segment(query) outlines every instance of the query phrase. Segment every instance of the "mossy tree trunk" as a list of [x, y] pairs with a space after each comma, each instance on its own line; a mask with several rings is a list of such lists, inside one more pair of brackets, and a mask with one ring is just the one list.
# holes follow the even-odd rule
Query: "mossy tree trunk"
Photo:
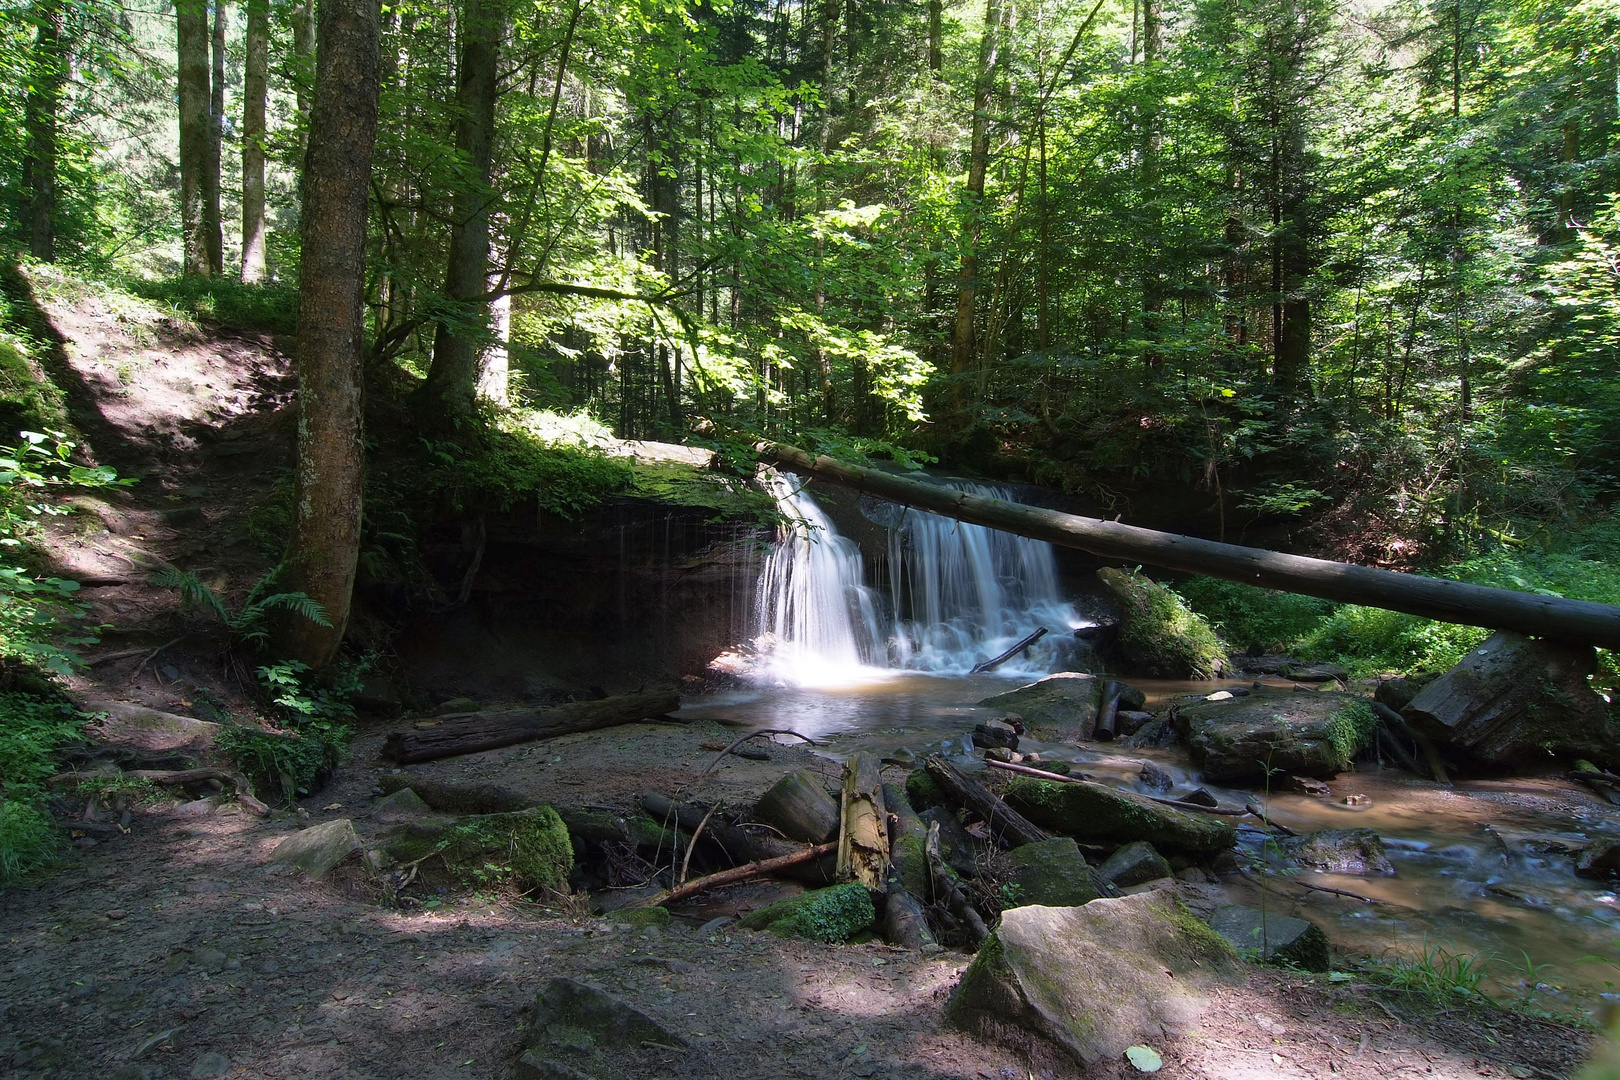
[[288, 655], [318, 668], [328, 662], [339, 647], [348, 618], [360, 540], [363, 478], [362, 407], [362, 362], [366, 329], [364, 293], [369, 180], [377, 127], [380, 30], [380, 0], [324, 0], [320, 3], [314, 101], [303, 179], [302, 264], [299, 304], [299, 417], [293, 530], [289, 546], [290, 588], [305, 592], [325, 607], [329, 626], [298, 618], [283, 625], [281, 644]]

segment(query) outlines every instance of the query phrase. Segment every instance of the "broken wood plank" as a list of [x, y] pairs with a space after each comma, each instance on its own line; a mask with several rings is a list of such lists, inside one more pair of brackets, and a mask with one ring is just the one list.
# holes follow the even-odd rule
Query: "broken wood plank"
[[545, 708], [445, 715], [433, 726], [396, 731], [387, 736], [382, 755], [401, 764], [411, 764], [656, 718], [679, 707], [679, 695], [673, 689], [621, 695]]

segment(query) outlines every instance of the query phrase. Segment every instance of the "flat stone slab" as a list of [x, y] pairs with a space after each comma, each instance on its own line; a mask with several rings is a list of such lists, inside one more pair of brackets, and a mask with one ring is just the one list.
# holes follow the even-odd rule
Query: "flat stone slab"
[[219, 724], [133, 704], [100, 699], [88, 699], [81, 704], [82, 710], [89, 713], [104, 713], [106, 718], [88, 725], [85, 732], [95, 743], [110, 747], [152, 753], [198, 752], [212, 748]]
[[1227, 942], [1188, 912], [1173, 896], [1153, 892], [1115, 899], [1099, 899], [1080, 907], [1022, 907], [1003, 911], [1001, 923], [966, 970], [947, 1007], [946, 1020], [983, 1038], [1024, 1050], [1036, 1040], [1057, 1045], [1083, 1064], [1120, 1057], [1128, 1046], [1191, 1033], [1207, 1006], [1210, 990], [1237, 972], [1236, 955]]
[[1058, 672], [1032, 683], [982, 700], [979, 705], [1003, 710], [1021, 717], [1029, 734], [1044, 741], [1074, 743], [1090, 737], [1099, 709], [1100, 684], [1096, 676], [1079, 672]]
[[1017, 900], [1018, 904], [1058, 907], [1083, 905], [1100, 897], [1092, 871], [1074, 840], [1066, 836], [1016, 847], [1007, 856], [1014, 869], [1011, 882], [1018, 887]]
[[1178, 732], [1187, 745], [1192, 760], [1208, 782], [1263, 784], [1268, 769], [1310, 777], [1331, 777], [1348, 768], [1353, 753], [1371, 737], [1371, 715], [1363, 698], [1335, 692], [1256, 691], [1249, 696], [1184, 704], [1176, 710]]
[[319, 880], [362, 845], [350, 819], [341, 818], [304, 829], [286, 838], [278, 844], [271, 857], [273, 862], [293, 865], [304, 871], [311, 880]]
[[1116, 850], [1098, 869], [1098, 876], [1121, 889], [1172, 876], [1172, 870], [1168, 863], [1151, 844], [1144, 841], [1136, 841], [1125, 845]]

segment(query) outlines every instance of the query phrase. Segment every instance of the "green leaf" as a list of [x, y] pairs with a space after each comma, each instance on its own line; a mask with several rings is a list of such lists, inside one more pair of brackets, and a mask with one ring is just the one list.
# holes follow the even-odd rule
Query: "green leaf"
[[1156, 1072], [1164, 1065], [1160, 1054], [1152, 1048], [1145, 1045], [1135, 1045], [1128, 1048], [1125, 1052], [1125, 1056], [1132, 1066], [1141, 1072], [1148, 1073]]

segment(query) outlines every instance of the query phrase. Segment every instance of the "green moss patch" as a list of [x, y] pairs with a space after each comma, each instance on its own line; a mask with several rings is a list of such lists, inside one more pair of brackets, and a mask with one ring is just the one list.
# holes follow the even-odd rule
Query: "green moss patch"
[[1180, 596], [1137, 571], [1103, 568], [1097, 571], [1098, 577], [1119, 604], [1121, 611], [1120, 643], [1128, 669], [1133, 673], [1165, 678], [1206, 679], [1218, 676], [1226, 666], [1226, 650], [1207, 621], [1193, 611]]
[[573, 861], [573, 851], [566, 825], [552, 807], [540, 806], [517, 812], [468, 817], [448, 824], [424, 823], [405, 826], [387, 845], [388, 854], [401, 863], [417, 863], [425, 873], [443, 872], [460, 884], [475, 886], [509, 883], [526, 892], [541, 890], [565, 891]]
[[826, 943], [840, 943], [871, 927], [877, 918], [869, 892], [856, 882], [818, 890], [772, 904], [751, 913], [740, 922], [747, 929], [766, 930], [783, 937], [799, 937]]

